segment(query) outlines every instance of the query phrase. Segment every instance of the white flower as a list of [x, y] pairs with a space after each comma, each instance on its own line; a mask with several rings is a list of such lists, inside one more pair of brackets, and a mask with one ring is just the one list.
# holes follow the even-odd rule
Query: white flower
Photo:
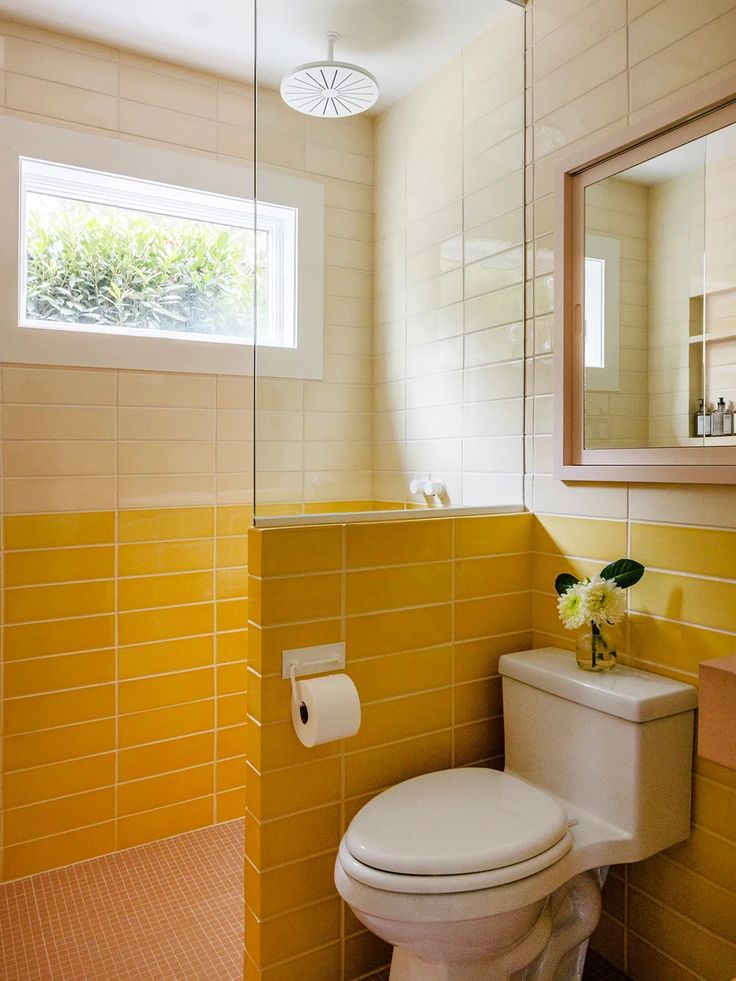
[[614, 580], [603, 579], [599, 576], [594, 576], [586, 585], [585, 603], [587, 618], [598, 627], [605, 623], [613, 625], [619, 622], [624, 616], [626, 609], [626, 598], [624, 589], [617, 585]]
[[588, 581], [584, 580], [573, 585], [558, 598], [558, 612], [561, 620], [566, 629], [575, 629], [580, 627], [590, 619], [588, 611], [587, 597]]

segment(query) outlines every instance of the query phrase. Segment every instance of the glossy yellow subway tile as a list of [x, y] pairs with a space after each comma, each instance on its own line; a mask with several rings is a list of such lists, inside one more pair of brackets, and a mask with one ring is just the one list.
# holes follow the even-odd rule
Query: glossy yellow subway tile
[[259, 772], [266, 772], [284, 767], [300, 765], [339, 754], [338, 744], [328, 743], [310, 748], [305, 747], [295, 736], [291, 720], [263, 725], [251, 717], [249, 721], [248, 742], [248, 759]]
[[669, 954], [674, 959], [701, 978], [729, 978], [734, 964], [734, 947], [710, 931], [706, 931], [690, 920], [655, 902], [637, 889], [629, 887], [628, 892], [628, 922], [636, 925], [636, 932], [641, 938]]
[[122, 750], [119, 754], [119, 781], [126, 781], [183, 769], [208, 763], [213, 759], [214, 735], [210, 732], [196, 734]]
[[5, 844], [10, 845], [110, 820], [115, 817], [115, 791], [113, 786], [58, 799], [6, 810], [4, 814]]
[[[310, 951], [302, 956], [290, 960], [285, 963], [266, 968], [259, 976], [259, 981], [293, 981], [296, 977], [301, 981], [324, 981], [329, 978], [337, 978], [340, 974], [340, 945], [336, 943]], [[245, 981], [252, 981], [247, 973]]]
[[149, 576], [120, 579], [118, 583], [118, 607], [119, 611], [139, 610], [196, 603], [212, 599], [214, 595], [213, 573], [205, 572], [182, 573], [158, 576]]
[[684, 672], [691, 674], [694, 680], [697, 676], [698, 664], [702, 661], [730, 655], [734, 648], [733, 635], [640, 614], [632, 613], [629, 618], [630, 630], [630, 656], [645, 659], [651, 663], [660, 665], [663, 671]]
[[[254, 794], [254, 800], [247, 802], [255, 817], [265, 821], [284, 816], [290, 813], [309, 809], [340, 800], [340, 759], [334, 757], [299, 766], [263, 774], [261, 778], [260, 801]], [[248, 779], [248, 789], [250, 795], [250, 769]]]
[[202, 765], [149, 778], [122, 783], [117, 787], [118, 815], [122, 816], [146, 811], [193, 799], [212, 795], [214, 791], [214, 766], [211, 762]]
[[252, 556], [249, 560], [248, 547], [248, 540], [245, 536], [228, 538], [218, 538], [216, 542], [216, 563], [218, 569], [233, 567], [246, 567], [252, 563]]
[[11, 661], [5, 667], [5, 684], [4, 693], [6, 698], [44, 693], [101, 684], [115, 681], [115, 653], [113, 649], [102, 651], [96, 651]]
[[312, 949], [325, 945], [339, 937], [340, 911], [340, 900], [334, 897], [307, 907], [265, 920], [261, 922], [260, 953], [263, 966], [276, 963], [296, 956]]
[[234, 567], [218, 570], [216, 577], [216, 594], [218, 599], [238, 599], [247, 597], [248, 593], [248, 577], [247, 568], [243, 567]]
[[212, 797], [204, 797], [199, 799], [186, 801], [155, 810], [120, 818], [117, 823], [118, 837], [118, 848], [125, 848], [187, 832], [211, 824], [213, 820], [214, 804]]
[[245, 723], [233, 726], [226, 728], [219, 728], [216, 734], [216, 755], [218, 760], [233, 757], [244, 755], [247, 751], [248, 747], [248, 733], [249, 725]]
[[733, 557], [736, 553], [736, 531], [671, 525], [631, 523], [631, 555], [647, 567], [724, 578], [734, 578]]
[[124, 681], [119, 684], [118, 710], [121, 715], [177, 704], [192, 702], [214, 697], [214, 680], [212, 668], [202, 668], [194, 671], [173, 672], [153, 677]]
[[652, 614], [670, 619], [732, 632], [736, 632], [736, 582], [727, 582], [675, 575], [649, 570], [642, 580], [630, 590], [630, 604], [632, 609], [638, 612]]
[[111, 578], [115, 575], [113, 546], [92, 546], [87, 547], [8, 552], [5, 562], [5, 586], [24, 586]]
[[115, 756], [111, 752], [94, 756], [61, 762], [29, 769], [6, 772], [4, 776], [4, 807], [11, 808], [75, 794], [85, 791], [115, 785]]
[[493, 765], [498, 767], [502, 766], [503, 742], [503, 727], [501, 718], [495, 718], [456, 726], [454, 730], [454, 766], [464, 766], [474, 764]]
[[216, 794], [215, 801], [216, 814], [215, 823], [220, 823], [242, 818], [245, 813], [245, 808], [246, 792], [245, 787], [241, 787]]
[[354, 796], [372, 790], [390, 786], [409, 777], [451, 766], [451, 731], [448, 729], [405, 741], [346, 755], [346, 796]]
[[214, 562], [214, 545], [212, 539], [121, 544], [118, 549], [119, 576], [157, 575], [212, 569]]
[[4, 851], [6, 881], [27, 876], [50, 869], [62, 867], [73, 863], [111, 852], [115, 849], [115, 822], [111, 820], [104, 823], [31, 841], [18, 845], [6, 847]]
[[216, 659], [218, 664], [223, 664], [231, 662], [248, 661], [249, 649], [249, 638], [247, 630], [237, 630], [230, 632], [218, 632], [216, 636]]
[[347, 938], [345, 944], [345, 981], [354, 981], [359, 978], [365, 978], [368, 973], [387, 966], [391, 960], [392, 949], [389, 945], [374, 934], [366, 930], [362, 930], [361, 932]]
[[16, 625], [6, 625], [4, 629], [5, 641], [5, 658], [9, 660], [58, 654], [78, 652], [113, 647], [115, 640], [115, 616], [111, 614], [84, 618]]
[[221, 792], [245, 786], [246, 772], [245, 768], [246, 756], [242, 756], [217, 762], [215, 766], [215, 779], [218, 792]]
[[639, 937], [633, 932], [629, 931], [627, 938], [627, 965], [634, 977], [649, 978], [661, 978], [667, 981], [701, 981], [700, 975], [697, 975], [668, 957], [663, 953]]
[[497, 673], [499, 659], [502, 654], [527, 650], [532, 648], [532, 638], [530, 630], [497, 637], [459, 642], [454, 645], [455, 671], [455, 679], [456, 683], [484, 678]]
[[212, 633], [214, 626], [214, 613], [212, 604], [201, 603], [191, 605], [132, 612], [124, 612], [119, 615], [119, 641], [121, 645], [136, 644], [179, 637], [185, 637]]
[[259, 878], [260, 894], [258, 903], [254, 888], [249, 889], [249, 870], [254, 870], [250, 863], [246, 862], [246, 890], [252, 899], [249, 904], [259, 919], [274, 916], [335, 895], [334, 877], [335, 851], [326, 853], [255, 874]]
[[532, 558], [531, 553], [524, 554], [459, 560], [455, 565], [455, 599], [467, 599], [503, 593], [526, 587], [531, 582]]
[[453, 530], [451, 519], [428, 519], [424, 521], [394, 521], [365, 524], [351, 524], [346, 526], [347, 546], [347, 567], [351, 569], [402, 564], [414, 564], [451, 559]]
[[674, 861], [712, 883], [733, 893], [736, 880], [736, 844], [699, 827], [694, 827], [687, 841], [674, 846], [664, 853]]
[[5, 733], [10, 734], [45, 729], [114, 716], [115, 712], [115, 689], [112, 683], [50, 694], [38, 695], [9, 699], [5, 702]]
[[268, 626], [314, 619], [328, 619], [340, 614], [342, 580], [338, 574], [316, 575], [279, 579], [266, 579], [261, 582], [260, 624]]
[[[336, 849], [340, 840], [340, 804], [332, 804], [295, 815], [271, 821], [260, 827], [258, 857], [261, 868], [266, 868], [300, 859], [332, 849]], [[246, 841], [253, 822], [247, 824]]]
[[[311, 526], [267, 529], [259, 533], [260, 538], [249, 563], [256, 574], [264, 577], [287, 576], [293, 574], [306, 574], [332, 571], [340, 568], [342, 560], [342, 530], [339, 525], [329, 526]], [[258, 562], [258, 571], [254, 564]]]
[[399, 740], [452, 726], [452, 691], [449, 686], [441, 689], [363, 705], [360, 731], [345, 742], [346, 749], [350, 752]]
[[111, 511], [98, 511], [98, 512], [51, 514], [8, 515], [5, 519], [5, 546], [7, 550], [48, 548], [104, 544], [113, 544], [115, 535], [115, 514]]
[[513, 553], [526, 552], [531, 550], [532, 514], [519, 514], [517, 515], [479, 516], [455, 519], [455, 556], [460, 557], [488, 556]]
[[380, 614], [348, 617], [346, 623], [346, 640], [347, 656], [349, 660], [395, 653], [403, 651], [447, 644], [451, 640], [452, 624], [452, 610], [449, 604], [417, 608], [396, 612], [388, 612]]
[[683, 869], [663, 856], [657, 855], [645, 861], [633, 864], [629, 869], [628, 878], [629, 883], [660, 903], [690, 919], [736, 945], [736, 894], [728, 892]]
[[736, 790], [727, 787], [697, 775], [694, 782], [693, 803], [693, 820], [695, 824], [700, 826], [707, 830], [719, 835], [736, 844]]
[[5, 590], [5, 616], [7, 624], [53, 620], [65, 617], [75, 617], [113, 612], [114, 604], [114, 580], [104, 580], [85, 583], [63, 584], [10, 588]]
[[427, 689], [440, 688], [450, 684], [452, 676], [452, 645], [384, 656], [376, 660], [370, 659], [351, 662], [348, 668], [348, 673], [356, 684], [362, 703], [409, 694]]
[[440, 563], [428, 563], [375, 570], [348, 572], [346, 579], [346, 613], [353, 614], [448, 602], [452, 599], [452, 565], [449, 561]]
[[625, 954], [626, 946], [624, 924], [603, 912], [590, 941], [591, 948], [597, 952], [609, 963], [623, 969], [625, 962]]
[[200, 636], [148, 644], [136, 645], [120, 648], [118, 658], [118, 675], [121, 680], [175, 671], [206, 667], [214, 664], [214, 636]]
[[87, 756], [91, 753], [104, 753], [115, 749], [115, 718], [106, 719], [4, 737], [4, 762], [6, 773], [16, 769], [40, 766]]
[[165, 509], [121, 510], [118, 517], [118, 534], [120, 542], [161, 542], [179, 539], [211, 538], [214, 533], [214, 509], [210, 507], [198, 507], [192, 508], [176, 507]]
[[215, 713], [214, 706], [214, 699], [210, 698], [197, 702], [175, 705], [128, 715], [123, 715], [118, 718], [118, 740], [121, 748], [143, 745], [193, 734], [208, 732], [214, 728]]
[[455, 724], [461, 724], [500, 715], [502, 714], [502, 704], [501, 681], [500, 677], [493, 677], [456, 685], [453, 690], [454, 714]]
[[535, 515], [533, 526], [533, 548], [535, 552], [548, 553], [592, 559], [604, 565], [626, 555], [627, 541], [627, 527], [624, 521], [612, 521], [590, 518], [544, 515]]
[[247, 695], [243, 694], [230, 694], [217, 697], [217, 711], [218, 727], [228, 727], [237, 725], [243, 723], [247, 718]]
[[249, 613], [248, 601], [244, 599], [219, 600], [216, 605], [216, 619], [218, 631], [229, 631], [246, 629], [248, 624], [248, 611]]
[[531, 626], [531, 599], [529, 591], [458, 602], [455, 607], [455, 635], [458, 640], [465, 640], [487, 636], [523, 631]]
[[562, 573], [569, 573], [579, 578], [590, 577], [601, 572], [602, 564], [593, 560], [572, 558], [565, 556], [542, 553], [535, 553], [533, 564], [533, 572], [531, 577], [532, 589], [551, 594], [556, 596], [554, 584], [557, 576]]

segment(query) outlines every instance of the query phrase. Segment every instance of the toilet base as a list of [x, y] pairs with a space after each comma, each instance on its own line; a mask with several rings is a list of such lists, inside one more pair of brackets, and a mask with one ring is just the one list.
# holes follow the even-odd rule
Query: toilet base
[[558, 889], [550, 896], [531, 929], [515, 943], [491, 955], [473, 959], [446, 959], [439, 962], [428, 961], [405, 947], [394, 947], [389, 981], [581, 981], [588, 941], [599, 920], [601, 908], [601, 888], [607, 869], [584, 872]]

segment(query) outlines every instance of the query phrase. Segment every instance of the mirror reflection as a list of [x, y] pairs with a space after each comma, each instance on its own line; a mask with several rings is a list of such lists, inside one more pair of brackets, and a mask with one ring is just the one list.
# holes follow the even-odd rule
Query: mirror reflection
[[731, 125], [592, 184], [585, 189], [585, 238], [584, 281], [585, 447], [591, 449], [670, 447], [734, 443], [734, 410], [736, 399], [736, 126]]

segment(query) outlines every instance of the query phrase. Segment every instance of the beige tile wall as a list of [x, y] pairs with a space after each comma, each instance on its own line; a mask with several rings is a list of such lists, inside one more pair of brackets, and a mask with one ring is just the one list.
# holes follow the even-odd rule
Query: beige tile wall
[[[631, 652], [643, 667], [695, 681], [698, 660], [733, 652], [736, 641], [732, 611], [736, 586], [731, 560], [736, 516], [736, 487], [562, 483], [553, 479], [550, 449], [553, 350], [550, 329], [551, 303], [538, 304], [553, 273], [554, 170], [561, 161], [585, 142], [614, 133], [720, 79], [736, 76], [736, 4], [731, 0], [695, 4], [680, 0], [534, 0], [528, 10], [528, 103], [532, 114], [527, 138], [531, 157], [527, 175], [529, 228], [535, 254], [533, 304], [527, 324], [531, 356], [527, 364], [535, 408], [528, 427], [534, 450], [528, 477], [529, 501], [536, 513], [533, 617], [536, 643], [570, 643], [555, 616], [553, 578], [561, 569], [596, 570], [606, 561], [627, 553], [649, 566], [643, 582], [632, 590]], [[595, 944], [638, 981], [726, 981], [736, 975], [734, 887], [736, 872], [736, 785], [732, 771], [699, 760], [695, 782], [694, 830], [690, 841], [649, 862], [614, 872], [606, 891], [605, 913]], [[538, 258], [543, 243], [547, 260], [540, 269]]]
[[647, 446], [649, 434], [649, 317], [648, 310], [649, 288], [649, 193], [646, 186], [627, 181], [610, 178], [586, 189], [586, 231], [612, 238], [620, 242], [619, 337], [619, 361], [618, 386], [610, 391], [585, 389], [586, 426], [585, 443], [590, 448], [614, 448], [622, 446]]
[[408, 493], [411, 478], [432, 474], [447, 480], [447, 504], [521, 503], [523, 458], [523, 189], [522, 185], [523, 121], [523, 14], [511, 7], [501, 20], [449, 62], [434, 77], [376, 118], [374, 365], [374, 498], [424, 504], [423, 496]]

